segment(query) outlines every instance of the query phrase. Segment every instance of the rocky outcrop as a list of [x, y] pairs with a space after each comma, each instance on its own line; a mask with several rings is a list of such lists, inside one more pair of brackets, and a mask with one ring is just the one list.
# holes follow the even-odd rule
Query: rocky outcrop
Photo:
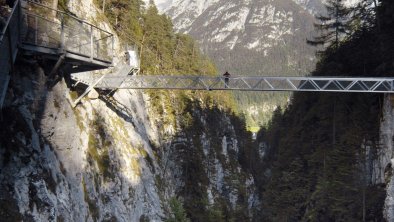
[[372, 176], [373, 182], [376, 184], [382, 183], [386, 185], [386, 197], [384, 207], [384, 216], [387, 221], [394, 221], [394, 182], [393, 171], [394, 157], [393, 153], [394, 149], [393, 145], [394, 131], [394, 110], [392, 97], [391, 95], [387, 95], [384, 102], [383, 113], [383, 117], [380, 128], [380, 146], [378, 152], [377, 157], [374, 163], [374, 170]]
[[[36, 61], [19, 61], [18, 68], [14, 74], [7, 98], [0, 133], [0, 218], [7, 221], [163, 221], [171, 215], [172, 210], [168, 200], [175, 198], [181, 201], [186, 208], [188, 201], [195, 197], [186, 190], [190, 184], [207, 190], [199, 192], [200, 198], [208, 200], [203, 210], [207, 209], [219, 202], [230, 210], [247, 209], [246, 218], [253, 218], [253, 208], [259, 204], [253, 178], [243, 168], [238, 159], [245, 143], [239, 132], [245, 132], [239, 126], [235, 126], [231, 115], [216, 108], [217, 120], [221, 124], [221, 128], [212, 128], [213, 121], [210, 109], [200, 108], [192, 112], [192, 120], [199, 122], [199, 128], [181, 128], [170, 123], [164, 123], [162, 114], [155, 113], [149, 96], [140, 91], [128, 90], [119, 90], [112, 96], [86, 97], [74, 110], [69, 102], [77, 98], [77, 93], [66, 80], [60, 80], [53, 87], [45, 72], [47, 64]], [[78, 9], [76, 13], [92, 19], [98, 13], [91, 1], [83, 0], [78, 6], [74, 0], [69, 2], [71, 10]], [[190, 174], [198, 168], [200, 175]], [[104, 22], [101, 27], [109, 27]], [[117, 51], [121, 47], [117, 44]]]

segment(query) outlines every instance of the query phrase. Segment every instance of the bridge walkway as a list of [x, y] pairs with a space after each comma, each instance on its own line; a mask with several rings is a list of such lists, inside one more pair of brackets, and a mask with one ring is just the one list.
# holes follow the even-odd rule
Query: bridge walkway
[[0, 30], [0, 110], [2, 109], [9, 82], [14, 68], [14, 63], [18, 56], [36, 56], [56, 62], [53, 72], [62, 64], [64, 64], [71, 68], [71, 72], [78, 72], [89, 71], [108, 68], [112, 66], [114, 39], [113, 34], [67, 13], [53, 9], [45, 5], [31, 1], [16, 0], [14, 6], [8, 14], [6, 23]]
[[[235, 77], [230, 77], [190, 76], [152, 75], [148, 76], [144, 75], [129, 75], [120, 77], [107, 75], [98, 81], [97, 77], [88, 79], [80, 80], [80, 82], [90, 86], [94, 83], [93, 87], [104, 90], [123, 89], [162, 89], [185, 90], [226, 90], [249, 91], [299, 91], [322, 92], [350, 92], [373, 93], [394, 93], [394, 78], [390, 77], [384, 77], [380, 78], [376, 77], [260, 77], [247, 77], [243, 76]], [[71, 75], [72, 79], [79, 81], [75, 75]]]

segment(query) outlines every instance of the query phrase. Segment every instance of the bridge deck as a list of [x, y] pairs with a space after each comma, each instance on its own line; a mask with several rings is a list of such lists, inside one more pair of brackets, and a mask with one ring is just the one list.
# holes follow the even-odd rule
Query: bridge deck
[[[80, 82], [89, 85], [96, 82], [95, 88], [112, 90], [113, 89], [162, 89], [185, 90], [228, 90], [251, 91], [304, 91], [327, 92], [357, 92], [380, 93], [394, 93], [394, 78], [380, 78], [346, 77], [234, 77], [230, 78], [220, 77], [196, 76], [132, 76], [120, 77], [108, 75], [97, 83], [97, 78], [91, 77]], [[77, 80], [72, 74], [72, 79]]]

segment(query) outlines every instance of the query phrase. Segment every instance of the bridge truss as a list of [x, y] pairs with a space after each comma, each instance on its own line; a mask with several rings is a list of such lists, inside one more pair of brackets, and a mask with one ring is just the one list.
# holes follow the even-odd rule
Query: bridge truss
[[94, 88], [111, 90], [118, 89], [161, 89], [184, 90], [227, 90], [250, 91], [302, 91], [325, 92], [351, 92], [384, 93], [394, 93], [394, 78], [388, 77], [377, 78], [353, 77], [233, 77], [229, 78], [223, 77], [193, 76], [159, 76], [155, 75], [149, 76], [107, 76], [97, 83], [95, 78], [86, 79], [81, 81], [74, 77], [74, 80], [90, 85], [89, 82], [95, 83]]

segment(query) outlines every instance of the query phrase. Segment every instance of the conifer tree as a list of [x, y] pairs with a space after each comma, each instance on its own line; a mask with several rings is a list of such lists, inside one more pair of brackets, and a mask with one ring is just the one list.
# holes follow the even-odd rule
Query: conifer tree
[[378, 15], [378, 9], [379, 1], [377, 0], [362, 0], [351, 10], [353, 11], [352, 15], [351, 24], [352, 28], [357, 28], [355, 29], [364, 28], [368, 28], [376, 26], [377, 29], [379, 33], [381, 29], [380, 19]]
[[338, 47], [341, 40], [345, 35], [349, 34], [350, 28], [348, 23], [349, 19], [350, 10], [344, 6], [344, 0], [328, 0], [325, 6], [327, 11], [327, 15], [321, 15], [317, 16], [318, 23], [315, 23], [315, 27], [320, 34], [320, 36], [315, 37], [311, 40], [307, 40], [307, 43], [315, 46], [319, 45], [323, 45], [329, 44], [329, 46], [333, 45], [336, 49]]

